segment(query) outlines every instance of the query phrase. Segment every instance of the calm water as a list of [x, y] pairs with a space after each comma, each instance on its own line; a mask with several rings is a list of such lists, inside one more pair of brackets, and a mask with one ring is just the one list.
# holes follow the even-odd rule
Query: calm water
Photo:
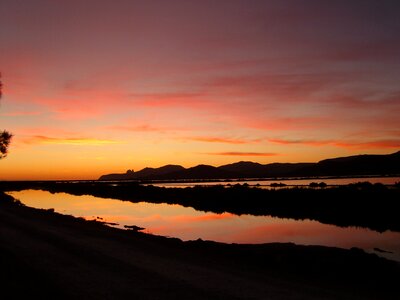
[[166, 187], [187, 187], [199, 185], [203, 186], [220, 184], [224, 185], [231, 184], [231, 185], [238, 184], [259, 185], [261, 188], [271, 188], [270, 185], [274, 183], [283, 183], [289, 186], [293, 186], [302, 185], [306, 186], [313, 182], [324, 182], [328, 185], [346, 185], [352, 183], [363, 182], [367, 181], [371, 183], [380, 183], [390, 185], [400, 182], [400, 177], [356, 177], [354, 178], [322, 178], [294, 179], [272, 180], [255, 180], [243, 181], [232, 180], [228, 182], [227, 181], [209, 182], [178, 182], [158, 183], [154, 183], [153, 186]]
[[78, 196], [62, 193], [52, 194], [48, 192], [37, 190], [24, 190], [24, 191], [8, 193], [28, 206], [47, 209], [53, 208], [60, 213], [72, 215], [90, 220], [100, 217], [107, 222], [118, 223], [117, 227], [123, 228], [124, 225], [136, 225], [145, 228], [144, 232], [173, 237], [177, 237], [183, 240], [194, 240], [200, 238], [204, 240], [211, 240], [230, 243], [257, 243], [280, 242], [293, 242], [297, 244], [333, 246], [344, 248], [358, 247], [374, 253], [374, 247], [393, 252], [393, 254], [384, 254], [386, 257], [400, 261], [400, 233], [388, 231], [383, 233], [379, 233], [371, 230], [359, 228], [343, 228], [308, 220], [300, 221], [272, 217], [244, 215], [239, 216], [228, 213], [220, 214], [200, 212], [192, 208], [188, 208], [178, 205], [145, 203], [147, 202], [134, 203], [112, 199], [107, 199], [90, 196]]

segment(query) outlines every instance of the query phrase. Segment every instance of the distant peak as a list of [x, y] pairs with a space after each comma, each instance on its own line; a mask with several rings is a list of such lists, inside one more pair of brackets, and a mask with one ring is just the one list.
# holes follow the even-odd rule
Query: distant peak
[[101, 176], [99, 180], [164, 179], [188, 179], [233, 178], [264, 178], [282, 176], [292, 177], [305, 176], [322, 176], [377, 175], [400, 174], [400, 151], [389, 154], [363, 154], [344, 157], [333, 158], [322, 160], [317, 163], [279, 163], [261, 164], [256, 162], [246, 161], [241, 161], [217, 167], [204, 164], [200, 164], [190, 168], [185, 168], [179, 165], [170, 164], [157, 168], [153, 168], [147, 167], [137, 172], [131, 169], [127, 170], [125, 174], [109, 174]]

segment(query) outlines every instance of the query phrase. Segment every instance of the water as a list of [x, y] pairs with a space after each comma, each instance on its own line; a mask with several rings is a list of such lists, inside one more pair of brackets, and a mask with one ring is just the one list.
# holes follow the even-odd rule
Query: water
[[[334, 186], [335, 185], [346, 185], [348, 184], [367, 181], [373, 184], [377, 183], [381, 183], [387, 185], [392, 185], [400, 181], [400, 177], [356, 177], [352, 178], [318, 178], [296, 179], [268, 180], [231, 180], [227, 181], [225, 180], [205, 182], [164, 182], [153, 183], [152, 185], [160, 187], [177, 187], [181, 188], [184, 187], [203, 186], [216, 185], [218, 184], [223, 185], [232, 184], [230, 185], [239, 184], [247, 184], [251, 186], [258, 186], [261, 188], [265, 188], [269, 189], [271, 184], [278, 183], [282, 183], [288, 186], [308, 186], [312, 182], [324, 182], [328, 185]], [[117, 183], [114, 184], [118, 185]]]
[[[56, 212], [72, 215], [90, 220], [100, 217], [102, 221], [114, 223], [118, 223], [117, 227], [123, 228], [124, 225], [135, 225], [145, 228], [144, 232], [171, 237], [177, 237], [183, 240], [194, 240], [200, 238], [204, 240], [210, 240], [229, 243], [258, 243], [281, 242], [293, 242], [297, 244], [312, 245], [321, 245], [345, 248], [357, 247], [400, 262], [400, 233], [388, 231], [380, 233], [368, 229], [351, 227], [345, 228], [320, 223], [316, 221], [288, 219], [264, 216], [243, 215], [239, 216], [228, 213], [219, 214], [201, 212], [194, 209], [178, 205], [145, 203], [147, 202], [134, 203], [112, 199], [108, 199], [91, 196], [76, 196], [64, 193], [52, 194], [46, 191], [34, 190], [23, 190], [25, 191], [7, 193], [28, 206], [46, 209], [54, 208]], [[376, 253], [373, 248], [383, 249], [394, 253]]]

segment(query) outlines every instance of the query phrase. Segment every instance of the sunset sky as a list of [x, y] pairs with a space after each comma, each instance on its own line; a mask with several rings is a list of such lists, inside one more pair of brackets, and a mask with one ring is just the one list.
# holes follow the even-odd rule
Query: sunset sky
[[400, 1], [325, 1], [187, 0], [183, 1], [85, 0], [0, 0], [0, 70], [4, 87], [0, 110], [0, 130], [7, 129], [15, 135], [7, 158], [0, 161], [0, 179], [96, 179], [102, 174], [160, 166], [171, 163], [188, 167], [203, 163], [217, 166], [242, 160], [264, 163], [281, 162], [317, 161], [325, 158], [366, 153], [377, 154], [390, 153], [400, 150]]

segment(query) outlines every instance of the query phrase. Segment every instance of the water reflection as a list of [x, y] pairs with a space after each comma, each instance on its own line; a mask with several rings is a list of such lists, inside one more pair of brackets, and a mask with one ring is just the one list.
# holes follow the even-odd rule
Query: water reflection
[[359, 228], [343, 228], [308, 220], [301, 221], [271, 217], [245, 215], [239, 216], [228, 213], [219, 214], [202, 212], [178, 205], [145, 203], [146, 202], [134, 203], [110, 199], [99, 198], [92, 196], [78, 196], [62, 193], [52, 194], [48, 192], [36, 190], [25, 190], [17, 192], [8, 193], [28, 206], [47, 209], [54, 208], [56, 212], [92, 219], [101, 218], [104, 222], [118, 223], [117, 227], [123, 228], [124, 225], [136, 225], [145, 228], [145, 232], [166, 236], [177, 237], [183, 240], [203, 239], [231, 243], [257, 243], [280, 242], [293, 242], [299, 244], [322, 245], [346, 248], [357, 247], [362, 248], [370, 252], [374, 252], [374, 247], [394, 253], [377, 254], [400, 261], [400, 233], [390, 232], [379, 233], [371, 230]]

